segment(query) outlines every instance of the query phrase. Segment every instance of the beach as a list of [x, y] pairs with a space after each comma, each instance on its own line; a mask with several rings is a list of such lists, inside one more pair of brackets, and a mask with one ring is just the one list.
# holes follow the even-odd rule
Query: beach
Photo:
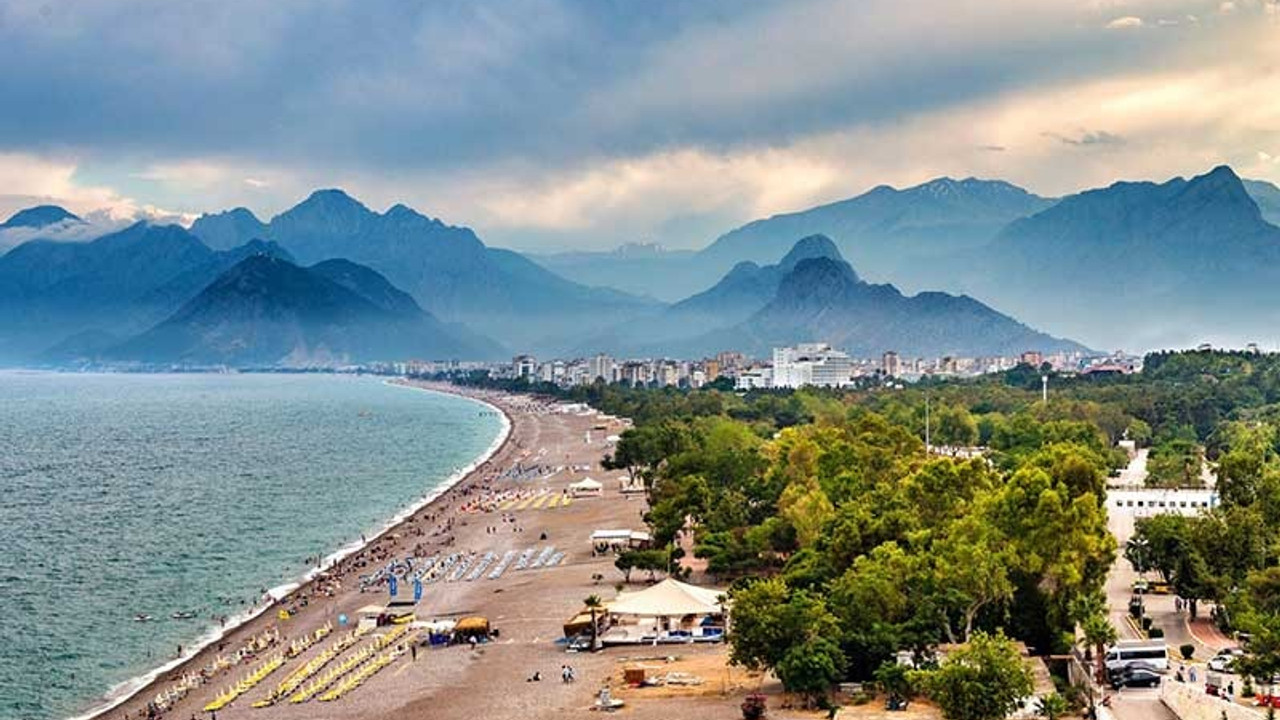
[[[593, 593], [609, 600], [621, 578], [608, 557], [593, 557], [588, 537], [594, 528], [643, 528], [643, 498], [622, 495], [598, 464], [608, 447], [607, 438], [623, 430], [624, 422], [580, 409], [568, 410], [539, 400], [416, 382], [415, 387], [472, 396], [505, 415], [510, 430], [491, 456], [442, 494], [345, 557], [178, 666], [174, 667], [118, 705], [93, 716], [106, 719], [147, 717], [148, 703], [171, 687], [257, 639], [280, 638], [243, 661], [211, 674], [163, 711], [163, 717], [210, 717], [202, 709], [235, 681], [249, 675], [273, 655], [327, 627], [331, 632], [217, 713], [219, 718], [280, 718], [421, 716], [429, 710], [432, 717], [558, 717], [571, 710], [588, 710], [611, 661], [607, 657], [565, 653], [554, 641], [562, 635], [561, 625]], [[351, 626], [339, 626], [340, 615], [354, 623], [361, 608], [390, 599], [385, 583], [362, 588], [360, 580], [397, 559], [458, 555], [475, 558], [490, 557], [494, 570], [500, 557], [549, 548], [564, 556], [551, 567], [504, 572], [499, 579], [442, 578], [426, 585], [416, 614], [419, 621], [483, 614], [500, 634], [475, 650], [465, 645], [418, 649], [413, 657], [402, 657], [335, 702], [277, 703], [267, 708], [253, 708], [293, 669], [305, 663]], [[590, 475], [607, 483], [604, 497], [566, 500], [567, 485]], [[575, 664], [579, 682], [560, 683], [560, 667]], [[408, 582], [400, 584], [399, 599], [413, 594]], [[543, 679], [541, 683], [526, 682], [536, 671]]]

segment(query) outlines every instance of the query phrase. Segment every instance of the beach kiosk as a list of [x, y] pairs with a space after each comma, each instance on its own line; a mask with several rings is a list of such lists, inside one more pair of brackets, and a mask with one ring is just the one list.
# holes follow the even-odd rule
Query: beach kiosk
[[569, 485], [570, 494], [575, 498], [584, 497], [599, 497], [603, 495], [603, 485], [599, 482], [589, 477]]
[[597, 553], [618, 552], [630, 549], [648, 549], [652, 544], [652, 537], [648, 532], [625, 529], [600, 529], [594, 531], [590, 537], [590, 541]]
[[358, 609], [356, 613], [358, 617], [357, 626], [357, 630], [362, 632], [375, 629], [378, 625], [380, 617], [385, 613], [386, 609], [385, 605], [371, 604]]
[[722, 641], [728, 609], [724, 591], [691, 585], [669, 578], [644, 590], [619, 595], [607, 608], [612, 625], [600, 639], [604, 645], [696, 643]]

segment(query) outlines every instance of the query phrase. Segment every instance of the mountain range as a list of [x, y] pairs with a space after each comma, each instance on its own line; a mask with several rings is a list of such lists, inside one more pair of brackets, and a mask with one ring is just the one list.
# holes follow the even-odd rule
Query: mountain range
[[739, 264], [714, 290], [696, 297], [703, 303], [724, 300], [744, 306], [745, 317], [693, 338], [662, 343], [663, 347], [675, 347], [679, 356], [703, 356], [728, 346], [759, 357], [767, 356], [772, 348], [820, 339], [860, 357], [875, 357], [888, 350], [918, 357], [1015, 355], [1026, 350], [1088, 352], [1085, 346], [1036, 331], [970, 297], [930, 291], [907, 297], [892, 285], [865, 282], [842, 257], [831, 240], [818, 234], [799, 241], [779, 265], [752, 270]]
[[494, 358], [504, 352], [495, 344], [459, 328], [448, 328], [375, 271], [347, 260], [332, 259], [304, 268], [278, 256], [264, 253], [250, 256], [228, 269], [162, 323], [105, 353], [108, 359], [155, 363], [304, 366], [351, 363], [402, 358]]
[[1265, 341], [1280, 314], [1280, 228], [1267, 222], [1257, 201], [1233, 170], [1224, 166], [1192, 179], [1177, 178], [1163, 183], [1125, 182], [1069, 196], [1042, 212], [1009, 224], [980, 252], [950, 263], [958, 286], [1028, 319], [1105, 347], [1182, 347], [1203, 342], [1242, 345], [1248, 340]]
[[942, 178], [900, 191], [883, 186], [849, 200], [755, 221], [721, 236], [703, 250], [677, 260], [683, 270], [667, 272], [649, 259], [627, 272], [625, 259], [614, 255], [593, 265], [583, 253], [575, 257], [576, 279], [589, 282], [604, 272], [631, 278], [626, 290], [664, 297], [682, 292], [690, 277], [706, 286], [745, 258], [780, 257], [790, 239], [812, 233], [827, 234], [862, 273], [910, 291], [939, 290], [977, 297], [1018, 318], [1100, 348], [1146, 349], [1190, 346], [1205, 342], [1238, 346], [1267, 339], [1279, 305], [1274, 255], [1276, 224], [1280, 222], [1280, 188], [1263, 181], [1241, 179], [1227, 166], [1201, 176], [1164, 182], [1121, 182], [1057, 199], [1041, 198], [1002, 181]]
[[70, 346], [83, 347], [86, 339], [97, 338], [87, 346], [93, 350], [148, 328], [198, 292], [221, 273], [250, 254], [287, 254], [277, 246], [259, 241], [222, 251], [213, 251], [181, 227], [138, 224], [85, 243], [36, 240], [25, 242], [0, 257], [0, 361], [10, 363], [28, 361], [67, 339], [81, 336]]
[[340, 190], [316, 190], [307, 199], [264, 224], [244, 208], [198, 218], [190, 231], [214, 247], [232, 247], [254, 238], [273, 240], [305, 264], [335, 258], [346, 258], [373, 268], [413, 296], [422, 307], [444, 321], [461, 323], [514, 347], [545, 353], [562, 347], [576, 336], [608, 326], [616, 317], [658, 307], [658, 303], [611, 289], [591, 287], [567, 280], [514, 252], [485, 246], [470, 228], [452, 226], [400, 204], [378, 214]]
[[[1041, 198], [1002, 181], [940, 179], [902, 190], [882, 186], [852, 199], [750, 223], [721, 236], [701, 251], [666, 251], [655, 245], [632, 245], [613, 253], [573, 253], [539, 258], [553, 267], [572, 267], [576, 277], [565, 278], [513, 251], [487, 247], [474, 232], [397, 205], [377, 213], [340, 190], [320, 190], [265, 223], [243, 208], [202, 216], [190, 229], [140, 223], [87, 242], [27, 240], [0, 256], [0, 363], [145, 356], [259, 363], [367, 358], [364, 350], [417, 357], [495, 357], [512, 352], [690, 356], [729, 348], [760, 353], [781, 342], [828, 341], [860, 353], [988, 354], [1083, 347], [1022, 325], [1049, 329], [1095, 347], [1146, 348], [1262, 341], [1279, 314], [1275, 288], [1280, 286], [1280, 189], [1266, 182], [1243, 180], [1225, 166], [1196, 177], [1162, 182], [1122, 182], [1056, 199]], [[42, 206], [15, 214], [0, 229], [28, 237], [81, 221], [60, 207]], [[673, 282], [698, 284], [671, 303], [653, 299]], [[593, 284], [604, 271], [627, 278], [630, 293]]]
[[970, 178], [959, 180], [944, 177], [901, 190], [882, 185], [855, 197], [801, 211], [757, 220], [723, 234], [697, 253], [673, 253], [632, 261], [615, 253], [579, 253], [538, 257], [550, 268], [584, 282], [610, 282], [627, 291], [674, 301], [704, 288], [739, 262], [772, 263], [785, 254], [797, 238], [818, 234], [829, 236], [844, 255], [870, 277], [897, 282], [913, 288], [922, 288], [911, 269], [947, 254], [979, 247], [1009, 222], [1051, 206], [1054, 201], [1030, 193], [1004, 181]]

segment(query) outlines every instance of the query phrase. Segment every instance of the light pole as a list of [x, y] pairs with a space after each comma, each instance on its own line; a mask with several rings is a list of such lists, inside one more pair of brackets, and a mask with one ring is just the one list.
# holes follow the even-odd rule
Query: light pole
[[1048, 382], [1049, 378], [1048, 375], [1042, 375], [1042, 403], [1047, 405], [1047, 392]]
[[929, 396], [926, 395], [925, 402], [925, 433], [926, 453], [926, 457], [928, 457], [930, 450], [930, 401]]

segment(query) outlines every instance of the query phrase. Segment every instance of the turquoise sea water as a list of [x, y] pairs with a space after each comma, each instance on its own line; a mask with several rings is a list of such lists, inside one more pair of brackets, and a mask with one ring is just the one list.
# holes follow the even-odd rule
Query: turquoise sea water
[[[330, 553], [381, 525], [487, 450], [501, 432], [501, 420], [467, 399], [389, 386], [374, 378], [313, 375], [96, 375], [0, 373], [0, 672], [0, 720], [42, 720], [70, 717], [101, 704], [109, 693], [168, 660], [215, 627], [211, 615], [239, 613], [265, 589], [293, 580], [307, 571], [306, 558]], [[172, 620], [172, 612], [195, 611], [197, 620]], [[140, 612], [156, 617], [152, 622], [134, 622]]]

